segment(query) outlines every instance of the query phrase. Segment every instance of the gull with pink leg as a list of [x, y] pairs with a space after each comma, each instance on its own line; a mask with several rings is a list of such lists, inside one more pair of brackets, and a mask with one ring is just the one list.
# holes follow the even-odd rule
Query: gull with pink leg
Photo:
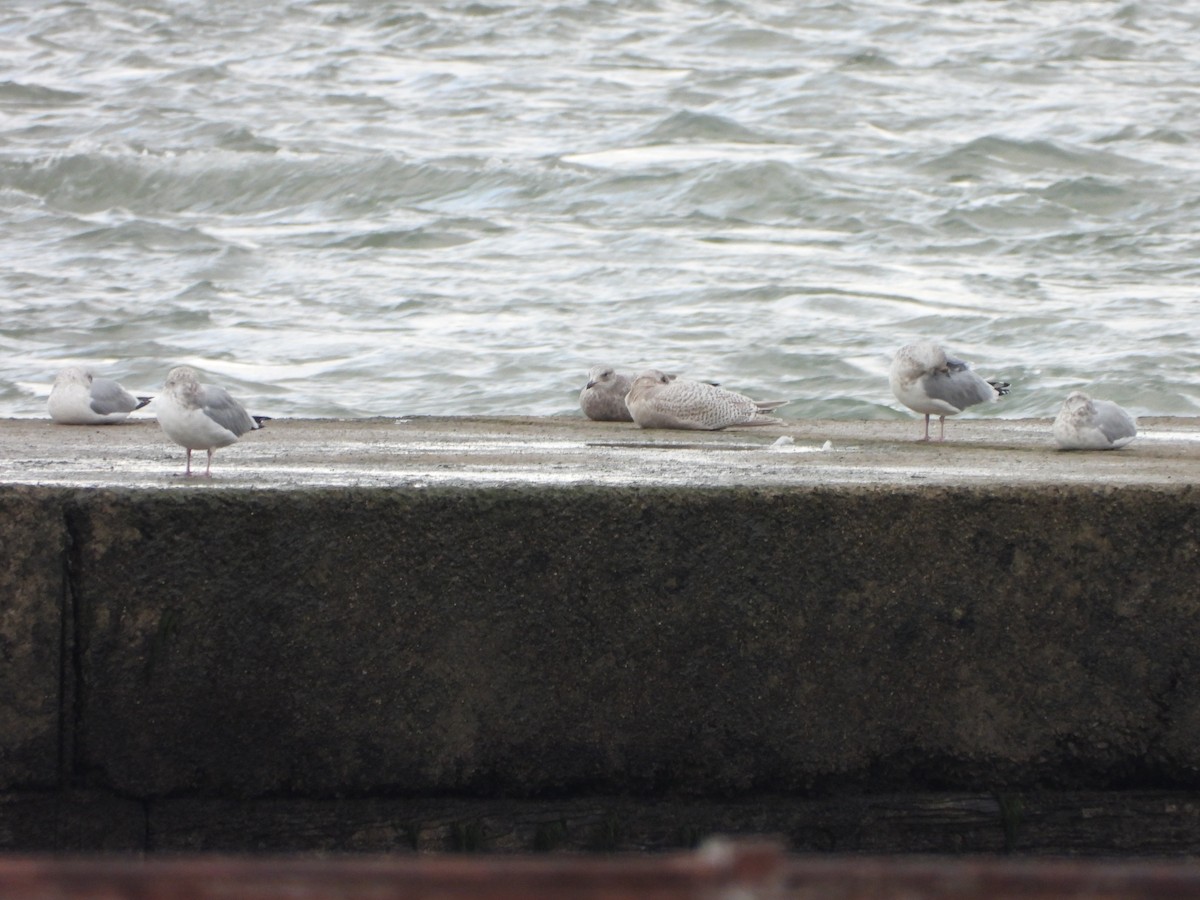
[[984, 378], [977, 374], [968, 363], [952, 356], [939, 344], [932, 342], [918, 342], [903, 346], [895, 355], [890, 370], [890, 384], [895, 397], [906, 406], [925, 417], [924, 441], [930, 441], [929, 426], [931, 416], [938, 415], [940, 422], [939, 442], [945, 439], [945, 417], [956, 415], [972, 405], [994, 402], [1009, 392], [1010, 383]]
[[177, 366], [169, 372], [163, 390], [154, 402], [157, 419], [164, 433], [173, 441], [187, 449], [185, 476], [191, 476], [191, 455], [194, 450], [206, 450], [207, 462], [204, 477], [211, 477], [211, 464], [215, 450], [233, 443], [246, 433], [261, 428], [266, 417], [254, 417], [222, 387], [200, 383], [196, 371], [188, 366]]

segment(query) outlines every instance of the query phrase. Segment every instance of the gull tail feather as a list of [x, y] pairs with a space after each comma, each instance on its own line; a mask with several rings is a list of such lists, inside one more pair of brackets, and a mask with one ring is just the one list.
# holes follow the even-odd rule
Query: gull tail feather
[[786, 424], [785, 420], [778, 417], [763, 415], [758, 415], [745, 421], [737, 424], [752, 426], [773, 425], [782, 425]]

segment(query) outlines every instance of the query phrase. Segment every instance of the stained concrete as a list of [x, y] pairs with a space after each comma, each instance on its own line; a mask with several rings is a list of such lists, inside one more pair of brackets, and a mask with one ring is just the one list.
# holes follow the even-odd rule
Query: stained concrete
[[1103, 454], [1053, 451], [1046, 421], [951, 422], [947, 444], [915, 444], [915, 422], [813, 423], [713, 434], [653, 432], [568, 418], [277, 422], [218, 453], [214, 479], [181, 478], [182, 454], [149, 423], [81, 429], [28, 421], [0, 423], [0, 526], [9, 555], [1, 586], [26, 599], [6, 609], [4, 679], [19, 688], [0, 698], [0, 714], [16, 724], [0, 758], [0, 791], [46, 786], [166, 810], [176, 797], [253, 806], [273, 797], [314, 803], [349, 797], [547, 801], [551, 798], [624, 797], [646, 802], [967, 792], [1194, 790], [1200, 786], [1200, 697], [1194, 636], [1200, 615], [1200, 422], [1154, 419], [1131, 449]]
[[60, 509], [40, 491], [24, 488], [0, 489], [0, 659], [0, 791], [22, 788], [53, 787], [59, 780], [60, 714], [60, 691], [63, 686], [63, 617], [66, 538]]
[[500, 792], [522, 796], [583, 789], [733, 793], [764, 788], [801, 792], [840, 781], [892, 789], [924, 784], [980, 789], [1005, 784], [1109, 785], [1130, 777], [1189, 780], [1200, 767], [1200, 692], [1195, 691], [1200, 491], [1056, 489], [852, 489], [734, 490], [473, 488], [394, 492], [358, 489], [94, 494], [71, 513], [81, 549], [78, 604], [82, 675], [79, 764], [106, 785], [136, 797], [175, 793]]
[[44, 420], [0, 420], [0, 479], [4, 483], [71, 487], [196, 488], [428, 487], [442, 485], [632, 486], [951, 485], [1179, 485], [1200, 481], [1200, 419], [1141, 418], [1141, 436], [1125, 450], [1102, 452], [1061, 452], [1054, 449], [1048, 420], [965, 420], [948, 422], [946, 443], [920, 443], [920, 421], [799, 421], [780, 426], [733, 429], [721, 432], [642, 430], [630, 423], [593, 422], [579, 417], [412, 418], [408, 419], [274, 420], [232, 446], [216, 451], [213, 480], [182, 478], [185, 451], [165, 438], [153, 419], [142, 418], [120, 426], [60, 426]]

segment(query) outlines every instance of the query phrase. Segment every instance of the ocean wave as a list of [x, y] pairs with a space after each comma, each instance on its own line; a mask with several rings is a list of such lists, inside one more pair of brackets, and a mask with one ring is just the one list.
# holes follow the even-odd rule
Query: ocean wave
[[194, 150], [183, 153], [100, 152], [53, 157], [45, 160], [0, 161], [0, 188], [33, 195], [61, 210], [83, 215], [118, 208], [144, 214], [177, 214], [200, 213], [248, 216], [306, 207], [320, 207], [326, 217], [357, 216], [401, 206], [419, 206], [441, 202], [464, 206], [486, 198], [485, 206], [516, 199], [546, 187], [538, 176], [519, 169], [492, 166], [489, 161], [462, 157], [431, 163], [406, 161], [389, 156], [345, 157], [264, 155], [260, 153]]
[[0, 104], [9, 104], [28, 105], [37, 107], [78, 104], [88, 101], [88, 94], [40, 85], [8, 81], [0, 82]]
[[642, 133], [638, 138], [639, 142], [646, 144], [664, 144], [676, 142], [697, 142], [762, 144], [774, 142], [767, 133], [744, 127], [732, 119], [718, 115], [683, 110], [673, 114]]

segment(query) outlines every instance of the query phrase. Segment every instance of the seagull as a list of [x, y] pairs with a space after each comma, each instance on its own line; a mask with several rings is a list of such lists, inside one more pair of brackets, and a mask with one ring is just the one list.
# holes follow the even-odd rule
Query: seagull
[[163, 431], [171, 440], [185, 447], [187, 451], [186, 477], [191, 475], [191, 456], [193, 450], [206, 450], [208, 459], [204, 477], [211, 477], [211, 464], [215, 449], [232, 444], [247, 432], [261, 428], [267, 417], [252, 417], [224, 388], [199, 383], [196, 371], [186, 365], [170, 369], [162, 392], [156, 400], [155, 407], [158, 420]]
[[626, 403], [633, 420], [639, 427], [699, 430], [719, 430], [730, 426], [783, 424], [783, 420], [766, 414], [788, 402], [784, 400], [756, 401], [746, 396], [708, 383], [679, 378], [651, 368], [643, 372], [635, 379], [626, 398]]
[[959, 414], [967, 407], [983, 402], [992, 402], [1009, 393], [1009, 383], [985, 379], [974, 372], [968, 363], [950, 356], [945, 349], [933, 342], [919, 342], [903, 346], [896, 354], [890, 370], [890, 383], [893, 393], [904, 405], [925, 416], [925, 433], [921, 440], [930, 441], [929, 428], [931, 415], [939, 416], [941, 429], [939, 440], [944, 440], [945, 417]]
[[1091, 398], [1083, 391], [1073, 391], [1066, 398], [1053, 424], [1053, 435], [1059, 448], [1065, 450], [1104, 450], [1121, 448], [1131, 442], [1137, 435], [1136, 421], [1127, 411], [1113, 402]]
[[112, 424], [124, 421], [129, 413], [146, 405], [153, 398], [147, 397], [135, 397], [114, 380], [96, 377], [84, 367], [72, 366], [63, 369], [57, 373], [48, 401], [48, 410], [53, 422], [69, 425], [89, 425]]
[[589, 419], [601, 421], [632, 421], [632, 417], [625, 402], [625, 398], [632, 384], [634, 376], [618, 372], [610, 366], [598, 365], [589, 369], [587, 385], [581, 390], [579, 397], [580, 407]]

